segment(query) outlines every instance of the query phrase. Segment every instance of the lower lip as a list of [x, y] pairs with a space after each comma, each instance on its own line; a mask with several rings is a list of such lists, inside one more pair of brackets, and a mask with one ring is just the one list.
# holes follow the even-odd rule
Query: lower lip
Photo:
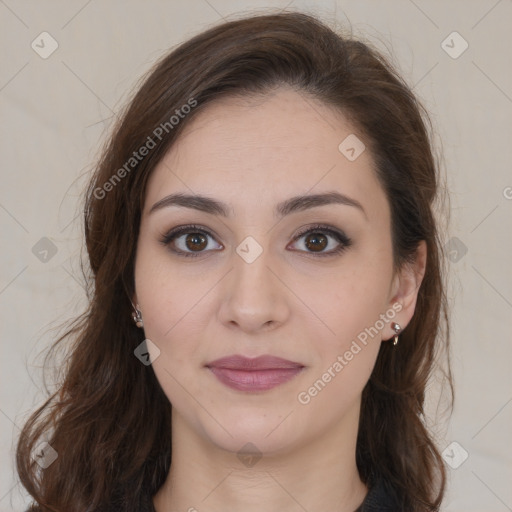
[[282, 384], [290, 380], [303, 370], [304, 367], [280, 369], [256, 370], [250, 371], [238, 370], [215, 367], [209, 367], [209, 369], [217, 378], [222, 383], [233, 389], [241, 391], [252, 391], [252, 392], [269, 390]]

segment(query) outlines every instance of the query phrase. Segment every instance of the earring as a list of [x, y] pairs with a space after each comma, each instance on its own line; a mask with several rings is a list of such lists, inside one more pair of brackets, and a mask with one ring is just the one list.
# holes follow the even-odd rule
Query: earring
[[132, 305], [134, 309], [134, 311], [132, 315], [133, 320], [138, 328], [143, 328], [143, 325], [144, 327], [141, 311], [132, 303]]
[[395, 333], [393, 342], [393, 346], [396, 346], [398, 343], [399, 334], [402, 329], [400, 325], [397, 323], [393, 322], [392, 325], [393, 330], [394, 328]]

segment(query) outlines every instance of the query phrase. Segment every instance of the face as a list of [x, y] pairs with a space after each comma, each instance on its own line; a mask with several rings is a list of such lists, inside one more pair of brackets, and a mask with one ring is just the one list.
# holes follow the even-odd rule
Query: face
[[[135, 267], [136, 301], [141, 309], [156, 376], [173, 407], [173, 422], [215, 447], [236, 451], [250, 441], [262, 452], [274, 453], [292, 449], [331, 433], [342, 435], [357, 419], [361, 394], [373, 368], [382, 340], [392, 338], [391, 321], [401, 322], [395, 295], [399, 285], [393, 273], [389, 203], [373, 171], [370, 153], [366, 149], [356, 158], [341, 142], [355, 132], [345, 119], [327, 106], [286, 88], [261, 98], [225, 99], [212, 104], [192, 121], [150, 177], [141, 222]], [[237, 360], [211, 367], [209, 363], [235, 354], [249, 359], [270, 355], [296, 364], [260, 360], [262, 367], [249, 370]], [[221, 207], [197, 200], [171, 200], [173, 194], [203, 196], [221, 203]], [[331, 194], [315, 200], [290, 200], [295, 197]]]

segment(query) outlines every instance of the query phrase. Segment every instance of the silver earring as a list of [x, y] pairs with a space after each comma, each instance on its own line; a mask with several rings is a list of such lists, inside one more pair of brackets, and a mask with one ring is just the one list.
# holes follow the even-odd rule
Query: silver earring
[[400, 325], [397, 323], [393, 322], [392, 325], [393, 330], [394, 328], [395, 333], [393, 342], [393, 346], [395, 346], [398, 344], [399, 334], [402, 329]]
[[134, 309], [134, 311], [132, 315], [133, 320], [138, 328], [143, 328], [144, 324], [143, 323], [142, 315], [140, 309], [133, 304], [133, 302], [131, 302], [132, 305]]

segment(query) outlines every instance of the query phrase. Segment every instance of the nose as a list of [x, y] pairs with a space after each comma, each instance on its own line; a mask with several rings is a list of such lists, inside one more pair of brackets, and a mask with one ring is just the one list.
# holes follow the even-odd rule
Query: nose
[[288, 293], [277, 268], [272, 263], [265, 250], [255, 261], [247, 262], [234, 251], [233, 258], [233, 268], [222, 282], [222, 301], [219, 312], [220, 321], [225, 325], [231, 328], [236, 327], [247, 333], [255, 333], [277, 327], [285, 322], [289, 315]]

